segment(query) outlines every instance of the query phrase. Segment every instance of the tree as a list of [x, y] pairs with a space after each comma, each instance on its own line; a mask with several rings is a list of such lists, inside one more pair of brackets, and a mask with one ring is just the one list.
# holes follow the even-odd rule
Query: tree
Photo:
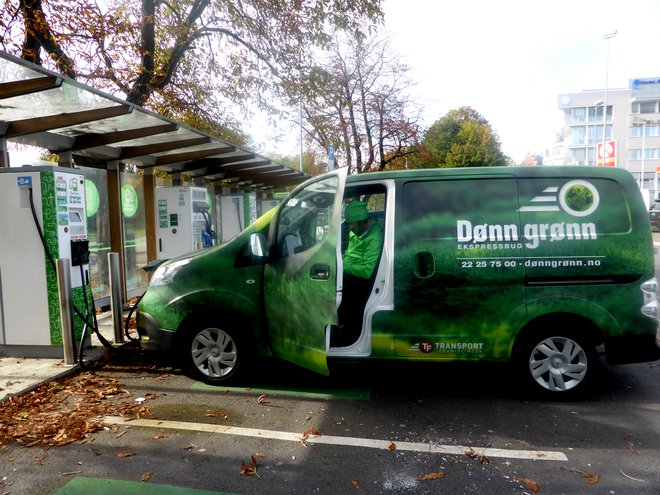
[[406, 95], [411, 83], [408, 78], [409, 68], [393, 54], [387, 39], [371, 38], [343, 38], [338, 36], [324, 60], [304, 76], [305, 84], [291, 90], [291, 101], [302, 100], [307, 123], [306, 130], [311, 141], [324, 155], [331, 144], [337, 148], [336, 159], [348, 166], [350, 174], [377, 170], [384, 170], [390, 162], [409, 152], [409, 146], [417, 140], [420, 132], [418, 111]]
[[417, 153], [415, 167], [463, 167], [486, 166], [501, 166], [507, 164], [508, 158], [501, 150], [499, 139], [487, 120], [475, 110], [470, 107], [463, 107], [451, 111], [437, 121], [426, 131], [421, 148]]
[[[312, 0], [308, 1], [236, 0], [107, 0], [107, 8], [92, 0], [37, 0], [5, 0], [5, 8], [0, 17], [0, 46], [6, 51], [46, 65], [112, 94], [123, 93], [128, 101], [148, 107], [167, 116], [185, 121], [196, 120], [196, 125], [213, 132], [219, 123], [236, 129], [234, 106], [246, 110], [252, 104], [275, 112], [274, 99], [283, 96], [283, 88], [294, 83], [318, 46], [327, 46], [333, 32], [345, 30], [362, 37], [372, 24], [382, 21], [381, 0]], [[42, 61], [39, 53], [44, 49], [50, 57]]]

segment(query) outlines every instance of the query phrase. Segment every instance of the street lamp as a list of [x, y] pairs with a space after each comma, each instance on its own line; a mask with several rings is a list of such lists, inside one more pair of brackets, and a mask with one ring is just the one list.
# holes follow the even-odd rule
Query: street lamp
[[608, 88], [609, 62], [610, 40], [616, 36], [617, 30], [614, 31], [603, 36], [603, 39], [607, 40], [606, 70], [605, 85], [604, 101], [603, 110], [603, 127], [602, 146], [601, 150], [603, 162], [603, 166], [605, 166], [606, 135], [607, 123], [607, 110]]
[[[641, 163], [640, 182], [640, 190], [643, 189], [644, 183], [645, 161], [645, 128], [647, 123], [653, 123], [653, 121], [650, 122], [645, 119], [635, 118], [632, 124], [638, 127], [641, 125], [642, 133]], [[656, 176], [656, 197], [657, 195], [657, 174]]]
[[642, 120], [642, 149], [641, 154], [642, 152], [641, 162], [640, 185], [640, 190], [644, 188], [644, 181], [645, 159], [645, 132], [646, 120]]
[[[598, 154], [597, 143], [598, 145], [597, 138], [597, 124], [594, 124], [593, 129], [593, 139], [592, 139], [594, 146], [594, 166], [598, 166]], [[601, 107], [603, 107], [604, 103], [601, 99], [594, 102], [595, 111], [594, 114], [594, 122], [597, 122], [597, 110]]]

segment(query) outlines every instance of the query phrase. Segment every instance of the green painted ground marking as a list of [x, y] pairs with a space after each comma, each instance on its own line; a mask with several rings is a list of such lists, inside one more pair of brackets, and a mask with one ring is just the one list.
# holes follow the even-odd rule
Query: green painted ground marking
[[365, 400], [370, 400], [371, 391], [367, 389], [327, 389], [320, 392], [311, 391], [310, 389], [284, 388], [263, 388], [249, 387], [251, 388], [214, 386], [199, 382], [195, 382], [191, 388], [198, 390], [216, 391], [221, 392], [227, 391], [232, 392], [291, 396], [318, 399], [342, 399]]
[[218, 492], [177, 487], [169, 485], [155, 484], [147, 482], [139, 482], [80, 477], [76, 477], [57, 491], [54, 495], [115, 495], [119, 494], [126, 495], [232, 495], [226, 492]]

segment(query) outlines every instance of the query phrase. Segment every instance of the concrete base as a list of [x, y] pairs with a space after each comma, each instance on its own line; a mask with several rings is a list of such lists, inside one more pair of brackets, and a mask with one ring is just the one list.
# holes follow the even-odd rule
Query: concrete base
[[[60, 345], [55, 346], [33, 345], [0, 345], [0, 356], [14, 357], [31, 358], [64, 359], [64, 348]], [[91, 338], [87, 335], [83, 349], [91, 345]], [[75, 354], [77, 355], [80, 343], [78, 340], [75, 344]]]

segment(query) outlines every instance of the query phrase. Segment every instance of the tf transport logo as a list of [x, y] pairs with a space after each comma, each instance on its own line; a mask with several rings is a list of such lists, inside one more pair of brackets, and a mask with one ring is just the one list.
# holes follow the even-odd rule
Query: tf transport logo
[[425, 354], [430, 353], [433, 351], [434, 347], [433, 343], [432, 343], [428, 341], [424, 341], [420, 342], [418, 347], [420, 352], [425, 353]]
[[549, 212], [560, 211], [560, 208], [570, 215], [577, 217], [584, 217], [589, 215], [595, 211], [598, 207], [600, 200], [599, 194], [595, 186], [589, 182], [584, 180], [571, 180], [563, 185], [561, 188], [555, 186], [544, 189], [540, 195], [534, 197], [531, 201], [532, 205], [524, 206], [520, 207], [518, 211], [523, 212]]

